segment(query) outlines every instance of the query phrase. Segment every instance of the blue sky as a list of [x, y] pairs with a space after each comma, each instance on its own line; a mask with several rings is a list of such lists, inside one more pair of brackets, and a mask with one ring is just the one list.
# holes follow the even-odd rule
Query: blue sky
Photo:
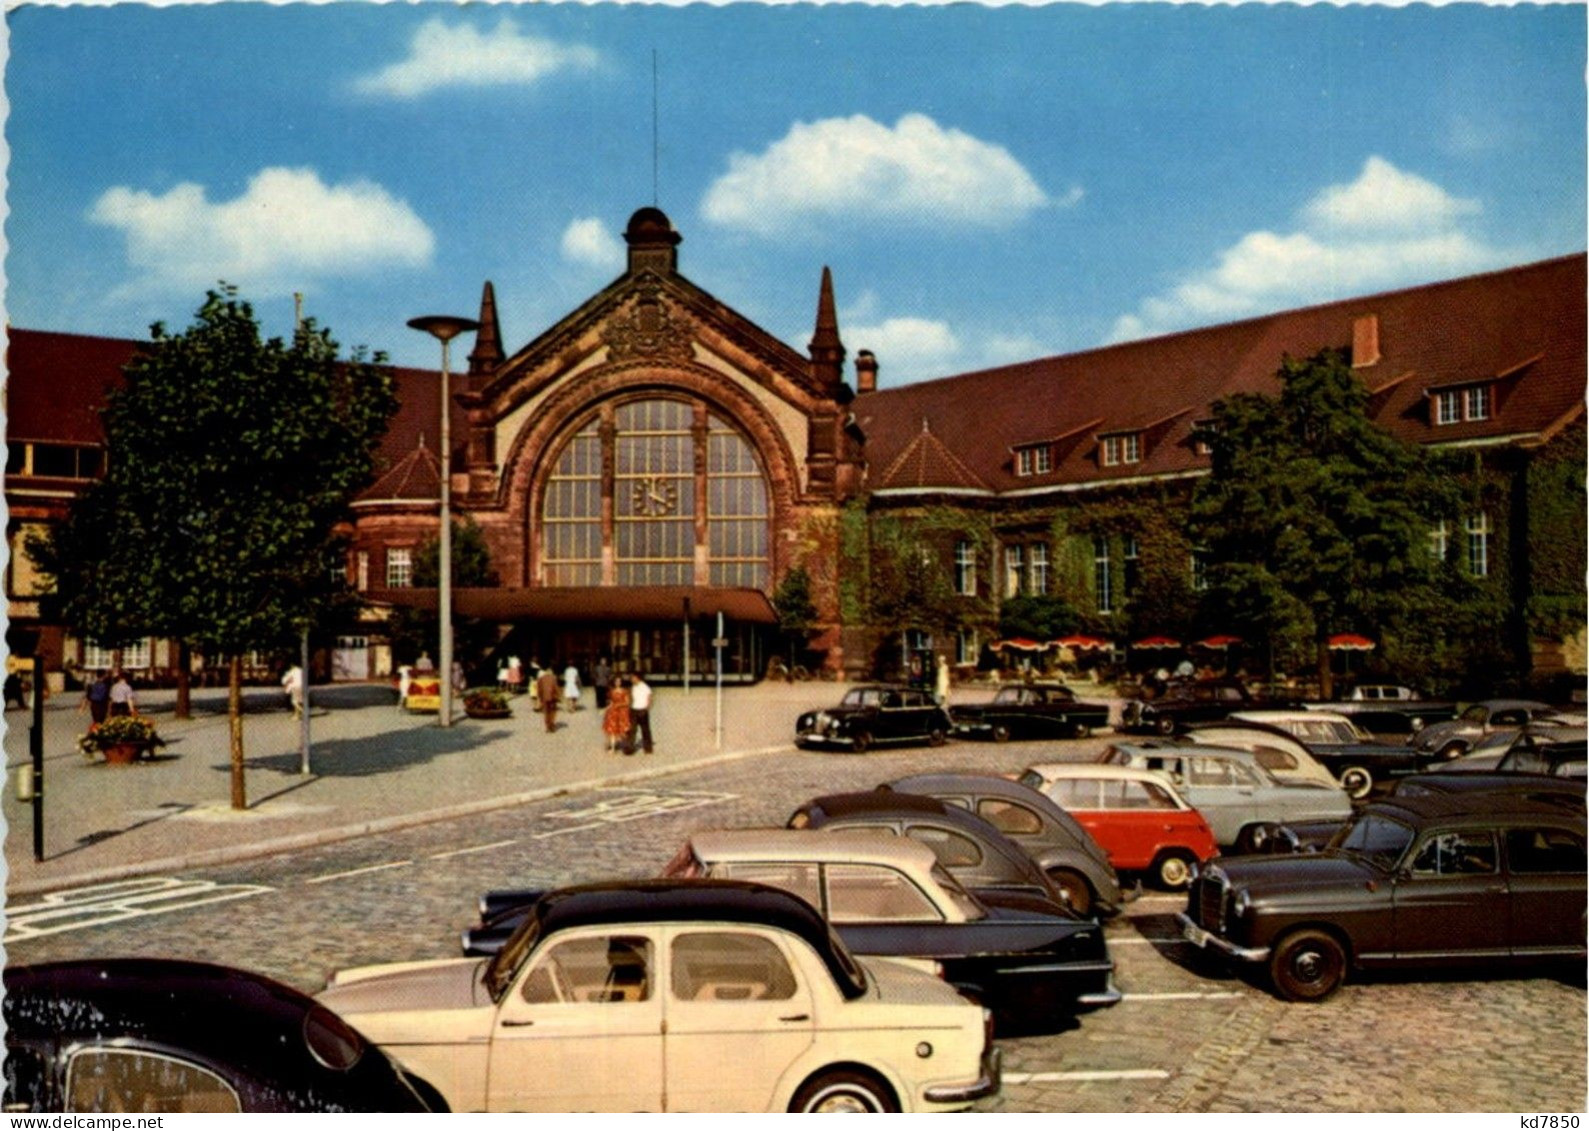
[[[332, 4], [196, 6], [26, 7], [9, 10], [6, 310], [13, 326], [143, 338], [154, 319], [183, 327], [217, 279], [237, 284], [274, 334], [290, 332], [293, 291], [345, 346], [365, 344], [404, 364], [435, 366], [435, 343], [404, 326], [417, 313], [475, 313], [483, 281], [494, 281], [508, 350], [518, 348], [622, 272], [622, 228], [635, 208], [657, 202], [682, 234], [681, 272], [802, 352], [810, 337], [821, 267], [832, 266], [845, 345], [877, 353], [885, 386], [1541, 259], [1585, 248], [1585, 7], [1083, 6], [977, 7]], [[653, 55], [659, 160], [653, 165]]]

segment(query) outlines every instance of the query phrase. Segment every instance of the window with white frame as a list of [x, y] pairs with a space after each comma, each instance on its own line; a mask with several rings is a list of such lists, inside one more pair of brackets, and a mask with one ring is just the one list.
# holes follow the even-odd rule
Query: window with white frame
[[412, 586], [412, 572], [413, 566], [411, 549], [403, 547], [391, 547], [386, 550], [386, 588], [407, 588]]
[[1094, 583], [1097, 611], [1101, 613], [1112, 612], [1112, 585], [1108, 539], [1101, 537], [1094, 537]]
[[1207, 573], [1208, 554], [1206, 548], [1200, 547], [1193, 547], [1190, 556], [1190, 577], [1192, 589], [1197, 592], [1206, 591], [1209, 585]]
[[1450, 529], [1447, 520], [1441, 518], [1429, 532], [1429, 547], [1431, 558], [1438, 563], [1442, 563], [1447, 560], [1449, 552]]
[[356, 588], [361, 592], [367, 590], [369, 586], [369, 552], [360, 550], [356, 554]]
[[1139, 544], [1136, 536], [1127, 536], [1124, 541], [1123, 549], [1124, 579], [1125, 596], [1129, 599], [1137, 591], [1140, 580], [1139, 551]]
[[1019, 544], [1005, 546], [1006, 582], [1006, 595], [1012, 597], [1019, 596], [1023, 590], [1024, 554], [1024, 547]]
[[1051, 450], [1047, 445], [1034, 449], [1034, 470], [1036, 474], [1045, 474], [1050, 472], [1052, 467], [1052, 457]]
[[1489, 418], [1491, 414], [1491, 391], [1488, 385], [1478, 385], [1466, 389], [1464, 395], [1464, 415], [1467, 420], [1484, 420]]
[[962, 665], [974, 665], [978, 659], [978, 646], [977, 635], [974, 630], [961, 630], [957, 633], [956, 652], [956, 663]]
[[1122, 433], [1104, 437], [1102, 443], [1103, 464], [1108, 466], [1140, 462], [1141, 454], [1140, 434], [1135, 433]]
[[1468, 564], [1470, 573], [1476, 577], [1486, 577], [1489, 571], [1489, 546], [1491, 527], [1488, 513], [1481, 513], [1467, 519], [1466, 525], [1468, 548]]
[[1021, 449], [1016, 454], [1016, 474], [1023, 477], [1032, 475], [1033, 454], [1031, 449]]
[[[83, 645], [83, 667], [88, 670], [109, 670], [116, 667], [116, 649], [104, 647], [93, 641], [85, 641]], [[120, 667], [128, 670], [149, 668], [151, 662], [151, 646], [148, 638], [120, 647]]]
[[1046, 595], [1048, 591], [1048, 575], [1049, 567], [1047, 543], [1034, 543], [1029, 546], [1030, 553], [1029, 592], [1034, 595]]
[[974, 545], [968, 540], [961, 540], [956, 543], [955, 556], [955, 584], [956, 592], [961, 595], [974, 596], [977, 590], [976, 561], [976, 553]]
[[1448, 425], [1460, 422], [1461, 418], [1461, 393], [1455, 389], [1437, 393], [1435, 398], [1436, 420], [1436, 425]]

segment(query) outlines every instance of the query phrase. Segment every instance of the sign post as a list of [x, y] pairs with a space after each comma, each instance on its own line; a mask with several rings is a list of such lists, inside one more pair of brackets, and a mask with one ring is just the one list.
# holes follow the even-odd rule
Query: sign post
[[43, 713], [45, 676], [42, 657], [35, 653], [32, 663], [33, 720], [30, 736], [31, 771], [33, 776], [31, 795], [33, 826], [33, 848], [35, 862], [42, 862], [44, 858], [43, 791], [44, 757], [44, 724]]
[[726, 644], [723, 615], [720, 610], [717, 614], [717, 631], [713, 643], [715, 654], [716, 684], [715, 703], [715, 749], [720, 752], [722, 748], [722, 698], [723, 648]]

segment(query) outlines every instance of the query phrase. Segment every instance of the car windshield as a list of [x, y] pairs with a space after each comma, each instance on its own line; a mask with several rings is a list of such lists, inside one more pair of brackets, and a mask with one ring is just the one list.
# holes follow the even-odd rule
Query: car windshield
[[542, 924], [538, 909], [534, 907], [526, 919], [487, 964], [483, 974], [483, 982], [493, 1001], [499, 1000], [512, 983], [518, 971], [537, 944], [541, 933]]
[[842, 707], [875, 707], [879, 705], [881, 700], [881, 694], [876, 688], [855, 688], [846, 693], [841, 702]]
[[1002, 705], [1013, 705], [1021, 702], [1023, 689], [1018, 687], [1006, 687], [1000, 689], [992, 702]]
[[1413, 830], [1406, 825], [1377, 813], [1365, 812], [1355, 817], [1331, 839], [1329, 848], [1365, 858], [1381, 868], [1389, 869], [1400, 859], [1413, 838]]
[[949, 872], [936, 862], [931, 869], [931, 874], [948, 896], [950, 900], [968, 922], [986, 918], [986, 909]]
[[1128, 766], [1132, 765], [1132, 756], [1130, 752], [1119, 747], [1111, 745], [1098, 757], [1097, 761], [1102, 764]]

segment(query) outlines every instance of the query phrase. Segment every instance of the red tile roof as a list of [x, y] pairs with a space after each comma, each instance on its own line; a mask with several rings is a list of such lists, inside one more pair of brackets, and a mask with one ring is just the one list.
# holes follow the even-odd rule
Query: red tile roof
[[[1073, 485], [1146, 475], [1195, 472], [1208, 466], [1189, 440], [1195, 424], [1211, 415], [1212, 402], [1236, 392], [1277, 392], [1275, 375], [1283, 356], [1306, 357], [1328, 346], [1350, 346], [1356, 319], [1377, 316], [1381, 360], [1358, 370], [1368, 388], [1383, 390], [1373, 403], [1378, 422], [1410, 442], [1439, 443], [1544, 434], [1584, 406], [1586, 258], [1581, 254], [1487, 274], [1291, 311], [1245, 321], [863, 394], [852, 405], [865, 435], [868, 467], [889, 471], [916, 442], [925, 419], [977, 478], [997, 490]], [[1437, 427], [1431, 425], [1426, 388], [1498, 378], [1492, 419]], [[1090, 432], [1072, 445], [1057, 444], [1051, 473], [1016, 477], [1012, 448], [1065, 436], [1086, 423]], [[1095, 436], [1137, 430], [1145, 433], [1141, 462], [1102, 467]]]
[[868, 485], [875, 490], [898, 488], [932, 488], [969, 489], [986, 492], [988, 486], [935, 435], [929, 430], [924, 419], [922, 428], [878, 478]]

